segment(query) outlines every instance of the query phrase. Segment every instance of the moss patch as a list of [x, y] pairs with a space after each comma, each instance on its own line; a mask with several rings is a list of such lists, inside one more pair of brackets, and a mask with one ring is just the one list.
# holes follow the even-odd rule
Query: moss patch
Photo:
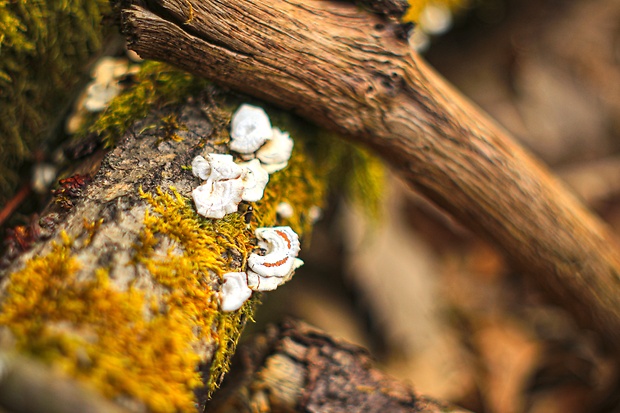
[[[174, 308], [160, 308], [153, 313], [156, 303], [142, 292], [132, 288], [121, 292], [111, 286], [105, 269], [99, 269], [93, 281], [78, 281], [75, 276], [80, 264], [72, 254], [72, 241], [66, 236], [61, 244], [54, 243], [49, 254], [31, 259], [23, 270], [12, 274], [0, 317], [0, 324], [9, 326], [17, 340], [17, 349], [56, 365], [67, 373], [88, 383], [108, 397], [127, 396], [141, 400], [154, 412], [191, 411], [195, 409], [192, 389], [201, 383], [195, 368], [199, 358], [189, 347], [196, 339], [183, 314]], [[148, 307], [153, 315], [146, 317]]]
[[[142, 66], [137, 76], [137, 83], [127, 91], [114, 99], [106, 109], [87, 130], [102, 136], [105, 146], [110, 147], [114, 146], [116, 142], [136, 120], [143, 118], [151, 111], [183, 102], [192, 94], [203, 89], [209, 82], [203, 79], [197, 78], [187, 73], [168, 65], [157, 62], [147, 61]], [[163, 117], [162, 122], [163, 129], [172, 130], [181, 128], [173, 117]], [[170, 134], [169, 138], [174, 140], [176, 135]]]
[[86, 0], [64, 1], [48, 0], [34, 1], [16, 0], [12, 1], [0, 0], [0, 136], [2, 140], [2, 150], [0, 154], [0, 204], [10, 196], [19, 178], [18, 170], [22, 163], [30, 158], [33, 148], [39, 147], [42, 142], [51, 135], [59, 124], [64, 110], [68, 108], [75, 88], [80, 82], [85, 80], [87, 73], [85, 69], [89, 59], [101, 48], [102, 36], [101, 13], [108, 9], [108, 2], [104, 0]]

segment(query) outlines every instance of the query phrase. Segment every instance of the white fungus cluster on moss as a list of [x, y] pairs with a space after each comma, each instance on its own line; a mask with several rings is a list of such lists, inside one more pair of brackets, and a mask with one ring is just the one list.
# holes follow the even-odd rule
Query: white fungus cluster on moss
[[[195, 157], [192, 162], [192, 173], [205, 182], [191, 192], [198, 214], [211, 218], [219, 219], [230, 213], [237, 211], [240, 201], [256, 202], [262, 199], [270, 174], [286, 167], [291, 156], [293, 148], [293, 141], [288, 133], [272, 126], [264, 109], [244, 104], [234, 114], [231, 121], [231, 137], [230, 148], [248, 162], [235, 163], [233, 156], [226, 154], [211, 154]], [[288, 226], [267, 228], [258, 228], [255, 233], [261, 253], [252, 253], [248, 258], [248, 269], [244, 272], [232, 272], [224, 274], [222, 288], [220, 292], [220, 303], [222, 311], [228, 312], [238, 310], [254, 291], [271, 291], [291, 279], [296, 268], [302, 265], [303, 261], [297, 258], [300, 248], [298, 235]], [[278, 208], [278, 214], [282, 216], [294, 213], [288, 203], [288, 211], [283, 202]]]
[[298, 235], [288, 226], [258, 228], [255, 233], [259, 240], [258, 245], [264, 254], [252, 253], [248, 259], [248, 268], [246, 272], [228, 273], [224, 275], [224, 283], [220, 292], [220, 302], [222, 311], [234, 311], [241, 307], [250, 296], [252, 291], [271, 291], [290, 280], [296, 269], [303, 265], [303, 261], [297, 258], [300, 248]]
[[279, 286], [291, 279], [293, 274], [296, 269], [303, 265], [303, 261], [297, 258], [300, 248], [298, 236], [289, 226], [282, 226], [281, 227], [263, 228], [257, 228], [255, 234], [259, 240], [258, 244], [261, 249], [265, 251], [265, 255], [261, 255], [253, 252], [248, 259], [248, 287], [253, 290], [258, 291], [269, 291], [274, 290]]
[[192, 195], [198, 213], [208, 218], [221, 218], [227, 214], [237, 211], [238, 205], [241, 201], [256, 202], [262, 199], [270, 174], [286, 167], [292, 154], [293, 142], [289, 134], [271, 126], [270, 120], [263, 109], [243, 103], [234, 114], [231, 121], [231, 136], [230, 149], [240, 154], [242, 158], [250, 161], [236, 164], [232, 155], [209, 154], [195, 157], [192, 163], [193, 174], [206, 182], [193, 190]]
[[265, 170], [271, 174], [286, 167], [291, 156], [294, 143], [289, 134], [271, 125], [269, 118], [263, 109], [243, 103], [233, 115], [231, 123], [231, 136], [230, 149], [239, 153], [243, 159], [257, 158]]

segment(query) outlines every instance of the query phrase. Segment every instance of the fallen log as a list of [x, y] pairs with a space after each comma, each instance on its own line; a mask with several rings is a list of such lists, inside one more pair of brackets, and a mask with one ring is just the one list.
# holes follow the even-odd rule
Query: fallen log
[[353, 410], [368, 412], [431, 413], [447, 412], [467, 413], [466, 410], [416, 394], [409, 386], [390, 377], [373, 366], [372, 359], [364, 349], [334, 338], [323, 332], [304, 323], [288, 320], [277, 326], [270, 326], [265, 333], [257, 336], [241, 347], [235, 356], [232, 369], [221, 390], [206, 406], [207, 411], [216, 413], [239, 412], [293, 412], [310, 411], [349, 412]]

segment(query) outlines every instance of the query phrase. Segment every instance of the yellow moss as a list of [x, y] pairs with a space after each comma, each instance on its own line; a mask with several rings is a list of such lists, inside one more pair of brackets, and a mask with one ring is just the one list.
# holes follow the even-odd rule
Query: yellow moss
[[409, 0], [409, 7], [406, 12], [402, 19], [405, 22], [418, 22], [419, 18], [425, 7], [429, 5], [433, 5], [442, 6], [447, 8], [453, 12], [463, 7], [467, 4], [469, 0]]
[[195, 368], [199, 358], [189, 347], [197, 340], [183, 313], [172, 307], [160, 309], [148, 318], [145, 309], [156, 308], [143, 292], [130, 288], [126, 291], [118, 291], [111, 286], [105, 269], [99, 269], [94, 280], [78, 281], [75, 275], [80, 265], [72, 254], [71, 241], [65, 236], [62, 244], [52, 244], [52, 252], [31, 259], [23, 270], [12, 274], [5, 301], [0, 312], [0, 325], [7, 325], [16, 337], [19, 349], [60, 367], [67, 373], [88, 383], [108, 397], [128, 396], [141, 400], [154, 412], [194, 411], [193, 389], [201, 383]]
[[[118, 138], [123, 135], [133, 122], [144, 117], [155, 108], [161, 108], [183, 102], [194, 91], [202, 89], [208, 84], [207, 80], [201, 79], [168, 65], [162, 63], [147, 61], [143, 65], [137, 77], [137, 83], [128, 90], [112, 100], [107, 108], [90, 127], [88, 131], [101, 134], [106, 147], [112, 147]], [[171, 132], [170, 139], [175, 134]], [[175, 121], [172, 117], [169, 121]]]

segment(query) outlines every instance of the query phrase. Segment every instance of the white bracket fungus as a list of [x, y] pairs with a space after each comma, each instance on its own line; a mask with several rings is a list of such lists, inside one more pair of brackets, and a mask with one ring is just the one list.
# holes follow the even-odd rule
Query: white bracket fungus
[[206, 217], [220, 219], [226, 215], [237, 211], [238, 205], [242, 201], [243, 185], [241, 179], [230, 179], [232, 180], [218, 181], [214, 182], [208, 181], [204, 184], [196, 188], [192, 192], [192, 196], [196, 206], [197, 213]]
[[225, 215], [236, 211], [238, 206], [242, 199], [242, 195], [244, 188], [244, 184], [242, 178], [243, 170], [239, 165], [235, 164], [231, 155], [212, 154], [208, 154], [206, 159], [200, 156], [196, 157], [192, 162], [192, 173], [202, 179], [206, 178], [206, 182], [193, 190], [192, 194], [196, 207], [198, 213], [209, 218], [223, 218]]
[[265, 111], [261, 108], [247, 104], [242, 104], [232, 117], [231, 124], [231, 136], [230, 149], [243, 154], [250, 154], [255, 152], [264, 144], [266, 140], [271, 139], [273, 133], [270, 121]]
[[294, 143], [288, 132], [284, 132], [279, 129], [274, 127], [272, 130], [273, 134], [271, 139], [257, 151], [257, 157], [264, 165], [264, 167], [270, 174], [286, 167], [291, 156]]
[[192, 167], [192, 172], [194, 176], [198, 177], [203, 180], [207, 180], [211, 172], [211, 167], [208, 161], [204, 157], [199, 155], [194, 158], [191, 165]]
[[238, 165], [243, 169], [242, 179], [244, 186], [242, 197], [243, 200], [249, 202], [256, 202], [263, 198], [264, 190], [269, 180], [269, 174], [261, 165], [259, 159], [254, 159], [250, 161]]
[[262, 276], [250, 270], [247, 271], [247, 282], [249, 288], [255, 291], [270, 291], [274, 290], [279, 286], [287, 282], [291, 279], [294, 274], [294, 270], [305, 264], [301, 259], [295, 258], [292, 270], [284, 277], [279, 277], [275, 276], [269, 277]]
[[292, 277], [294, 270], [304, 263], [296, 258], [300, 250], [299, 240], [297, 235], [289, 226], [280, 226], [282, 227], [262, 228], [258, 228], [255, 234], [259, 239], [258, 246], [266, 251], [265, 255], [260, 255], [256, 253], [249, 254], [248, 263], [248, 286], [252, 289], [259, 291], [267, 291], [272, 290], [287, 281]]
[[223, 275], [224, 281], [220, 293], [220, 303], [222, 311], [229, 312], [239, 309], [243, 304], [246, 301], [250, 298], [252, 291], [247, 284], [247, 277], [245, 272], [231, 272]]

